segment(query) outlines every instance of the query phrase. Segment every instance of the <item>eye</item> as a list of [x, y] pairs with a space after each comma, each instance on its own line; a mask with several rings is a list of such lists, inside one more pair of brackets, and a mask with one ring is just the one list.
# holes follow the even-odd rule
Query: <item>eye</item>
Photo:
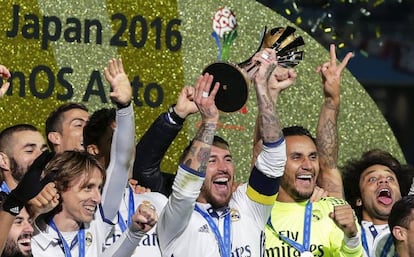
[[394, 177], [390, 176], [388, 176], [387, 179], [387, 181], [391, 181], [391, 182], [395, 181]]
[[314, 161], [315, 160], [319, 159], [318, 158], [317, 154], [313, 154], [309, 156], [309, 159]]
[[17, 225], [18, 225], [22, 224], [23, 220], [22, 218], [17, 217], [14, 221], [13, 223]]
[[225, 157], [225, 161], [229, 163], [233, 163], [233, 159], [231, 157], [227, 157], [226, 159]]
[[377, 181], [377, 178], [375, 177], [370, 177], [369, 179], [368, 177], [368, 182], [371, 183]]
[[210, 163], [215, 163], [216, 161], [216, 159], [212, 158], [207, 161]]

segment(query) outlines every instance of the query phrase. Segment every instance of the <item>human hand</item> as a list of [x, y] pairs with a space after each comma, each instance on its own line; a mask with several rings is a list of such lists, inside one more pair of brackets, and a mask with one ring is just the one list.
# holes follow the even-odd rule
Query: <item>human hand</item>
[[51, 178], [47, 176], [40, 180], [42, 172], [45, 167], [49, 161], [53, 158], [54, 154], [53, 152], [45, 151], [38, 157], [34, 161], [19, 183], [15, 189], [11, 191], [4, 203], [3, 208], [6, 212], [7, 211], [13, 215], [17, 215], [23, 207], [29, 200], [33, 198], [41, 192], [44, 186], [50, 182], [51, 182]]
[[175, 113], [180, 117], [184, 119], [189, 115], [193, 114], [199, 111], [194, 101], [194, 95], [195, 91], [194, 87], [189, 86], [185, 86], [181, 91], [177, 100], [177, 102], [174, 108]]
[[274, 50], [270, 48], [267, 48], [257, 53], [252, 59], [258, 64], [258, 69], [253, 79], [257, 94], [267, 94], [269, 92], [268, 85], [270, 79], [274, 73], [277, 66], [276, 54]]
[[214, 86], [212, 91], [210, 93], [210, 88], [213, 81], [213, 76], [207, 73], [199, 77], [195, 86], [194, 97], [194, 101], [197, 107], [200, 112], [202, 119], [203, 123], [217, 123], [219, 119], [219, 111], [215, 104], [215, 97], [220, 85], [217, 81]]
[[147, 232], [156, 224], [158, 220], [158, 216], [155, 208], [151, 203], [147, 201], [143, 201], [138, 207], [131, 219], [131, 224], [130, 229], [133, 233], [134, 232], [142, 231], [146, 233]]
[[329, 214], [329, 215], [333, 220], [337, 226], [341, 229], [348, 238], [355, 237], [357, 234], [358, 230], [356, 225], [354, 212], [352, 208], [349, 204], [343, 204], [345, 205], [340, 205], [334, 206], [334, 211]]
[[40, 193], [35, 196], [34, 198], [30, 199], [26, 205], [27, 206], [32, 218], [36, 218], [38, 215], [46, 213], [52, 210], [58, 205], [60, 196], [59, 196], [55, 183], [51, 182], [44, 186]]
[[271, 99], [276, 103], [278, 97], [280, 93], [280, 92], [294, 84], [295, 80], [296, 80], [297, 74], [294, 69], [290, 68], [285, 68], [279, 65], [274, 69], [274, 70], [269, 78], [268, 84], [268, 88]]
[[317, 67], [316, 72], [320, 73], [322, 80], [325, 101], [330, 101], [334, 106], [339, 106], [340, 100], [340, 85], [342, 74], [349, 60], [353, 57], [353, 53], [351, 52], [348, 53], [339, 65], [337, 65], [336, 53], [334, 44], [330, 44], [330, 61], [326, 62], [321, 65]]
[[114, 58], [108, 61], [108, 67], [104, 67], [104, 73], [106, 80], [110, 83], [111, 87], [111, 91], [109, 95], [114, 102], [119, 106], [123, 107], [128, 106], [131, 101], [132, 93], [132, 88], [129, 80], [127, 75], [124, 70], [121, 58], [117, 59]]
[[312, 202], [316, 202], [320, 200], [320, 199], [328, 196], [328, 191], [327, 191], [322, 188], [318, 186], [315, 186], [314, 190], [311, 197], [310, 196], [310, 201]]
[[147, 192], [151, 192], [151, 189], [149, 188], [144, 187], [140, 185], [139, 185], [137, 180], [131, 178], [131, 179], [128, 180], [129, 183], [133, 190], [135, 194], [142, 194]]
[[[5, 66], [0, 64], [0, 76], [5, 79], [9, 79], [11, 76], [11, 74], [9, 70]], [[0, 89], [0, 97], [2, 97], [7, 91], [10, 85], [10, 83], [8, 82], [4, 82]]]

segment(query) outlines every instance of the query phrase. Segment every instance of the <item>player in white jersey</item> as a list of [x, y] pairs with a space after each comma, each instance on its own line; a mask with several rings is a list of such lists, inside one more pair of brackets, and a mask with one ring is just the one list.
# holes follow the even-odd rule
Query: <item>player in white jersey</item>
[[210, 93], [213, 77], [207, 73], [200, 77], [194, 89], [194, 101], [200, 111], [202, 123], [194, 139], [185, 153], [177, 172], [173, 187], [173, 191], [166, 206], [160, 216], [157, 226], [157, 230], [161, 252], [163, 257], [182, 256], [263, 256], [264, 238], [264, 227], [269, 216], [278, 188], [278, 181], [283, 172], [286, 156], [285, 142], [282, 134], [278, 117], [267, 90], [267, 83], [277, 64], [274, 49], [265, 49], [254, 56], [253, 63], [261, 63], [254, 79], [259, 112], [259, 125], [260, 135], [264, 143], [264, 149], [260, 154], [247, 184], [239, 186], [233, 194], [234, 170], [233, 160], [227, 142], [220, 137], [216, 135], [217, 123], [219, 119], [219, 112], [215, 104], [215, 97], [220, 83], [216, 83]]
[[[127, 182], [129, 169], [132, 162], [132, 156], [134, 145], [135, 130], [133, 109], [131, 105], [132, 90], [128, 79], [123, 69], [121, 60], [110, 60], [109, 68], [105, 70], [105, 76], [112, 86], [111, 98], [117, 103], [116, 120], [118, 126], [114, 133], [111, 154], [111, 161], [105, 173], [107, 180], [101, 196], [100, 191], [102, 180], [96, 171], [91, 172], [89, 167], [85, 168], [87, 177], [83, 177], [85, 183], [93, 179], [88, 175], [95, 174], [91, 185], [83, 184], [79, 180], [82, 176], [82, 171], [78, 169], [79, 178], [67, 181], [73, 183], [62, 185], [58, 190], [61, 198], [65, 199], [63, 194], [67, 191], [76, 191], [67, 194], [67, 199], [62, 202], [62, 208], [54, 211], [52, 219], [44, 218], [37, 220], [35, 227], [35, 234], [32, 245], [34, 255], [44, 255], [46, 251], [49, 256], [63, 256], [69, 253], [80, 253], [89, 256], [99, 256], [102, 251], [102, 246], [111, 227], [111, 221], [116, 215], [123, 195], [124, 187]], [[95, 210], [102, 200], [101, 215], [95, 215]], [[69, 242], [67, 247], [60, 247], [63, 242]], [[73, 241], [73, 247], [69, 246]], [[83, 194], [85, 191], [90, 194]], [[66, 227], [72, 223], [72, 226]], [[63, 181], [55, 181], [61, 183]]]

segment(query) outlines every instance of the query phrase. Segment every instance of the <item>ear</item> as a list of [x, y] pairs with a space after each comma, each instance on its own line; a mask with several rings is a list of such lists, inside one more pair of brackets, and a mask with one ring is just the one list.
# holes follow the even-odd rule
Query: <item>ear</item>
[[407, 230], [404, 228], [400, 226], [396, 226], [392, 229], [392, 233], [395, 238], [399, 241], [406, 241], [407, 239]]
[[49, 132], [47, 136], [49, 141], [52, 142], [53, 145], [60, 145], [61, 143], [61, 134], [58, 132]]
[[8, 157], [4, 152], [0, 152], [0, 168], [3, 170], [10, 171], [10, 161]]
[[89, 145], [88, 145], [86, 149], [87, 152], [92, 155], [99, 155], [99, 147], [98, 149], [97, 145], [93, 144]]
[[357, 198], [356, 201], [356, 206], [362, 206], [363, 202], [362, 204], [362, 199], [361, 198]]

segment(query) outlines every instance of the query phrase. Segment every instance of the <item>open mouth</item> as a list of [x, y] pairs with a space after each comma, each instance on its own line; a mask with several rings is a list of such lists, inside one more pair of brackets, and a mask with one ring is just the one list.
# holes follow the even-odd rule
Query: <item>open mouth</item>
[[229, 186], [228, 187], [229, 178], [225, 177], [222, 177], [218, 178], [214, 180], [213, 179], [213, 183], [217, 189], [222, 190], [228, 190]]
[[222, 177], [224, 178], [219, 178], [213, 181], [214, 184], [225, 185], [227, 185], [228, 179], [229, 178]]
[[17, 241], [17, 242], [24, 251], [30, 251], [31, 249], [31, 239], [32, 235], [27, 233], [26, 234], [22, 234]]
[[310, 174], [301, 174], [303, 175], [299, 175], [295, 178], [302, 180], [308, 181], [310, 182], [312, 178], [312, 175]]
[[385, 205], [389, 205], [392, 204], [393, 201], [390, 190], [386, 188], [382, 188], [384, 189], [380, 189], [377, 194], [377, 200], [381, 203]]
[[89, 215], [94, 215], [96, 208], [96, 206], [87, 206], [83, 207], [85, 208]]

